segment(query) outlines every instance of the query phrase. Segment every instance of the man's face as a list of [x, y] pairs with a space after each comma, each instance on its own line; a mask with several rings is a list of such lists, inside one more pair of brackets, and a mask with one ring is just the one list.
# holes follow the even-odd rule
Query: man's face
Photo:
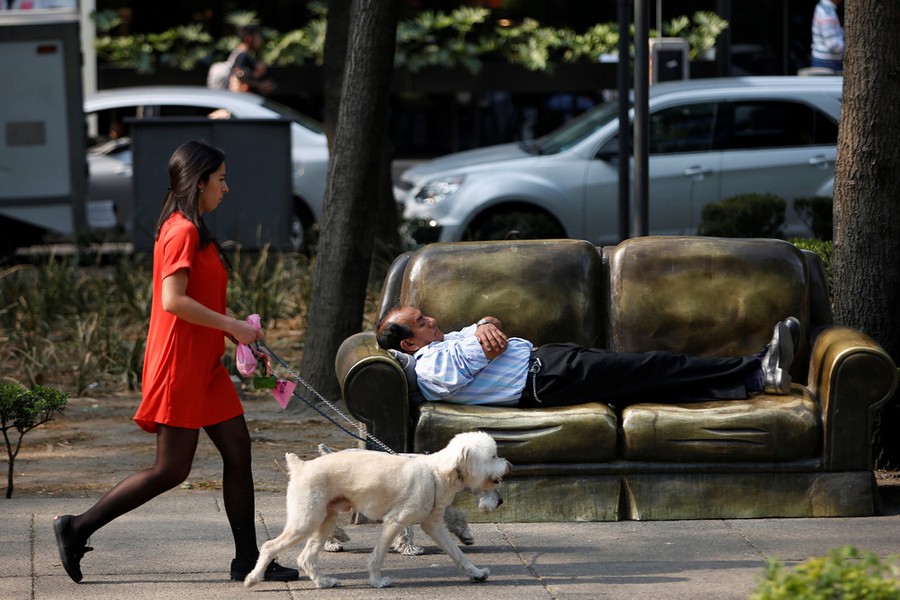
[[419, 309], [412, 307], [402, 307], [395, 314], [391, 321], [406, 325], [412, 331], [412, 336], [402, 342], [402, 347], [405, 352], [413, 352], [435, 341], [443, 341], [444, 335], [438, 326], [435, 319], [424, 315]]

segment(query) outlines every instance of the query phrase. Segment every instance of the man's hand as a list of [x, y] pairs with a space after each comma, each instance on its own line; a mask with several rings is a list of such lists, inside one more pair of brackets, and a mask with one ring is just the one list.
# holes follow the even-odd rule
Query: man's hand
[[492, 360], [504, 352], [508, 346], [508, 339], [506, 335], [499, 327], [502, 324], [499, 320], [492, 317], [484, 317], [476, 329], [475, 336], [478, 340], [487, 358]]

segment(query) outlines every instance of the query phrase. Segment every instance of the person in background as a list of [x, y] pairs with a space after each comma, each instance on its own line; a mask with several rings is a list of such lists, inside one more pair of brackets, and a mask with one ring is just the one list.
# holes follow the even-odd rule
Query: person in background
[[265, 95], [275, 90], [275, 83], [270, 79], [266, 78], [267, 66], [258, 56], [258, 52], [262, 45], [261, 31], [258, 25], [246, 25], [239, 29], [240, 42], [236, 49], [237, 53], [233, 61], [231, 77], [229, 81], [229, 90], [234, 91], [248, 91]]
[[843, 0], [819, 0], [815, 8], [812, 23], [812, 47], [811, 66], [830, 69], [836, 74], [841, 74], [844, 49], [844, 31], [838, 16], [837, 8]]
[[[82, 580], [81, 562], [92, 534], [113, 520], [180, 484], [189, 476], [201, 429], [205, 430], [223, 459], [223, 491], [225, 511], [234, 537], [235, 556], [229, 572], [232, 580], [243, 580], [253, 568], [259, 555], [255, 525], [255, 506], [251, 459], [251, 441], [239, 396], [222, 361], [225, 337], [236, 343], [250, 344], [263, 335], [249, 323], [226, 315], [226, 290], [230, 265], [202, 217], [218, 208], [228, 190], [224, 152], [202, 141], [189, 141], [176, 148], [168, 164], [170, 183], [157, 225], [153, 259], [152, 301], [142, 380], [142, 399], [134, 419], [143, 430], [156, 435], [157, 449], [155, 464], [122, 480], [83, 514], [56, 516], [53, 526], [62, 566], [76, 584]], [[292, 581], [300, 578], [297, 570], [283, 567], [272, 561], [264, 573], [267, 581]]]

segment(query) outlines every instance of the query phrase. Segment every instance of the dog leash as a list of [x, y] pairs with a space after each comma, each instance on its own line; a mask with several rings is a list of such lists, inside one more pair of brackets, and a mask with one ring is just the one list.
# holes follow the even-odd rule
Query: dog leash
[[[362, 426], [327, 399], [298, 374], [263, 341], [257, 339], [254, 343], [256, 351], [264, 353], [276, 362], [296, 379], [295, 380], [306, 388], [335, 413], [358, 431], [363, 431]], [[383, 442], [366, 430], [364, 438], [346, 428], [340, 423], [298, 392], [296, 387], [292, 394], [344, 432], [356, 439], [367, 443], [370, 442], [385, 452], [392, 454], [398, 454]]]

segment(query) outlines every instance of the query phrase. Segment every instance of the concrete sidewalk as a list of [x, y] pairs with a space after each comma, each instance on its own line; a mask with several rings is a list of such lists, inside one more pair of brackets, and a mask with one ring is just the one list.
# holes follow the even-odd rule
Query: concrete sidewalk
[[[250, 590], [226, 578], [233, 550], [219, 491], [171, 491], [105, 527], [90, 540], [94, 549], [81, 561], [85, 580], [75, 585], [62, 570], [53, 536], [52, 519], [57, 514], [82, 512], [94, 499], [16, 499], [0, 501], [0, 599], [89, 599], [96, 600], [279, 598], [323, 597], [333, 600], [424, 598], [471, 600], [475, 594], [496, 599], [641, 598], [744, 599], [754, 588], [767, 558], [778, 558], [792, 564], [846, 543], [884, 556], [900, 550], [900, 514], [866, 518], [725, 520], [656, 522], [474, 524], [475, 545], [463, 549], [477, 566], [491, 569], [489, 581], [472, 585], [420, 530], [415, 539], [427, 548], [424, 555], [410, 558], [391, 553], [385, 563], [384, 574], [392, 578], [395, 586], [378, 590], [367, 587], [366, 559], [378, 532], [378, 525], [350, 525], [346, 529], [351, 538], [342, 554], [324, 553], [320, 561], [324, 572], [341, 580], [341, 587], [317, 591], [305, 576], [293, 583], [263, 583]], [[284, 496], [275, 492], [257, 494], [258, 530], [261, 541], [279, 534], [284, 520]], [[296, 548], [278, 558], [283, 565], [295, 566]]]

